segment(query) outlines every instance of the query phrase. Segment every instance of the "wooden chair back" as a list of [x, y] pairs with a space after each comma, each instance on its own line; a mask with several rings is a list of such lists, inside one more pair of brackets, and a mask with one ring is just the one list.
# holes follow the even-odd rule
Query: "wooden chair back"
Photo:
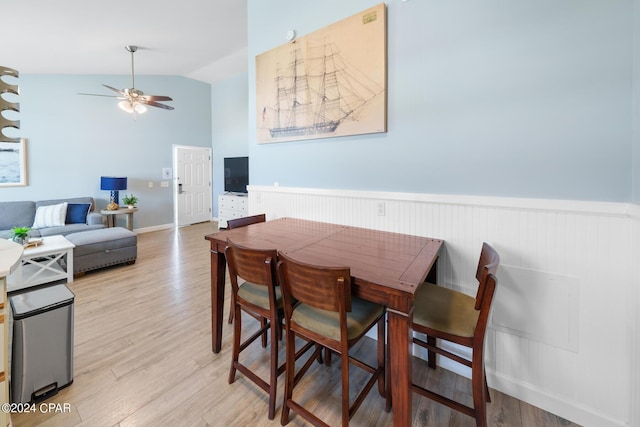
[[292, 306], [294, 301], [298, 301], [304, 304], [320, 309], [329, 311], [340, 312], [343, 305], [345, 313], [351, 311], [351, 282], [350, 269], [346, 267], [322, 267], [298, 262], [282, 253], [279, 253], [278, 273], [282, 283], [285, 314], [287, 305]]
[[257, 223], [266, 222], [266, 214], [259, 214], [257, 215], [249, 216], [245, 217], [237, 218], [227, 221], [227, 229], [233, 229], [253, 224]]
[[248, 248], [234, 243], [228, 239], [228, 245], [225, 249], [225, 254], [229, 268], [230, 278], [234, 294], [237, 293], [238, 285], [238, 277], [250, 282], [257, 284], [271, 287], [277, 284], [276, 268], [277, 258], [277, 250], [265, 250]]
[[[488, 311], [491, 305], [496, 283], [497, 281], [495, 277], [500, 261], [500, 257], [493, 247], [485, 242], [482, 247], [481, 253], [476, 274], [476, 278], [479, 283], [478, 290], [476, 296], [475, 310]], [[492, 280], [489, 280], [490, 276], [494, 276]]]

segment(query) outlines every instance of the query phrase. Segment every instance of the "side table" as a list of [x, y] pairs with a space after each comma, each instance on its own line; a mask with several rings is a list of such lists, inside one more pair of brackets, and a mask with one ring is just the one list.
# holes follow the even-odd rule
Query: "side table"
[[131, 231], [133, 231], [133, 214], [138, 210], [137, 206], [132, 208], [121, 208], [117, 210], [110, 210], [104, 209], [100, 211], [101, 214], [106, 216], [107, 222], [107, 227], [116, 227], [116, 215], [126, 215], [126, 227]]

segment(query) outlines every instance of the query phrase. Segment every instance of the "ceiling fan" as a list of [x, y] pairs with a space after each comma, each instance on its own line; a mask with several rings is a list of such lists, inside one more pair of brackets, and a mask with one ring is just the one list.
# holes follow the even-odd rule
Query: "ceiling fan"
[[155, 95], [145, 95], [142, 91], [135, 89], [134, 70], [134, 54], [139, 48], [133, 45], [128, 45], [124, 48], [131, 53], [131, 73], [132, 83], [131, 88], [126, 88], [121, 90], [105, 84], [103, 86], [119, 94], [117, 95], [106, 95], [96, 94], [78, 93], [81, 95], [100, 96], [113, 97], [121, 100], [117, 105], [125, 111], [132, 114], [143, 113], [147, 110], [146, 106], [150, 106], [170, 110], [175, 108], [157, 101], [172, 101], [172, 97]]

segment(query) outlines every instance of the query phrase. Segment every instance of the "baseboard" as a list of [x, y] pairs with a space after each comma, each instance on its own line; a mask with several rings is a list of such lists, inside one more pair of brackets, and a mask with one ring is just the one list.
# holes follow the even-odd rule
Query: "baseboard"
[[[534, 386], [487, 369], [487, 380], [489, 387], [537, 407], [558, 416], [580, 425], [606, 427], [629, 427], [628, 423], [623, 420], [611, 419], [576, 402], [569, 401], [557, 396], [553, 396]], [[446, 358], [437, 356], [437, 366], [467, 378], [471, 379], [471, 369]], [[426, 361], [426, 351], [414, 345], [414, 354]]]
[[158, 231], [169, 229], [173, 228], [175, 224], [171, 223], [169, 224], [164, 224], [148, 227], [139, 228], [135, 228], [133, 231], [139, 234]]
[[551, 395], [541, 390], [530, 384], [525, 383], [487, 369], [487, 380], [489, 387], [528, 403], [580, 425], [588, 426], [611, 427], [629, 427], [628, 420], [612, 419], [581, 404], [556, 396]]

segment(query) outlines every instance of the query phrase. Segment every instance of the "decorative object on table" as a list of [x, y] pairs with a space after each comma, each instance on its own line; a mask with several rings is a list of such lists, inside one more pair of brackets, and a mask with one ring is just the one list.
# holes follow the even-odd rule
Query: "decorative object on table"
[[383, 2], [376, 6], [256, 56], [256, 103], [257, 143], [265, 143], [386, 132], [386, 7]]
[[[121, 100], [117, 105], [123, 110], [134, 115], [143, 113], [147, 110], [146, 106], [151, 106], [173, 111], [174, 107], [159, 103], [158, 101], [172, 101], [172, 98], [167, 96], [145, 95], [142, 91], [135, 89], [134, 70], [134, 54], [139, 47], [132, 45], [128, 45], [124, 48], [131, 53], [131, 74], [132, 84], [131, 88], [120, 90], [110, 86], [102, 84], [103, 86], [119, 94], [111, 97]], [[80, 95], [103, 96], [110, 96], [108, 95], [92, 94], [80, 93]]]
[[2, 77], [9, 76], [17, 79], [19, 76], [19, 72], [11, 68], [0, 66], [0, 142], [17, 143], [21, 142], [19, 137], [12, 138], [4, 135], [4, 128], [10, 128], [20, 129], [20, 120], [11, 120], [5, 117], [3, 113], [5, 111], [10, 111], [19, 112], [20, 110], [18, 102], [11, 102], [4, 98], [4, 94], [12, 94], [18, 96], [19, 94], [19, 89], [18, 85], [13, 85], [6, 82]]
[[123, 203], [129, 207], [130, 209], [134, 208], [138, 201], [138, 199], [135, 195], [131, 194], [132, 195], [125, 195], [123, 198]]
[[44, 239], [42, 238], [29, 238], [27, 243], [23, 245], [25, 250], [26, 249], [38, 247], [44, 244]]
[[13, 227], [12, 230], [12, 240], [17, 243], [21, 245], [25, 245], [27, 242], [29, 237], [30, 227]]
[[127, 177], [107, 177], [103, 176], [101, 179], [101, 190], [110, 190], [110, 202], [107, 206], [107, 210], [119, 210], [119, 190], [125, 190], [127, 187]]

